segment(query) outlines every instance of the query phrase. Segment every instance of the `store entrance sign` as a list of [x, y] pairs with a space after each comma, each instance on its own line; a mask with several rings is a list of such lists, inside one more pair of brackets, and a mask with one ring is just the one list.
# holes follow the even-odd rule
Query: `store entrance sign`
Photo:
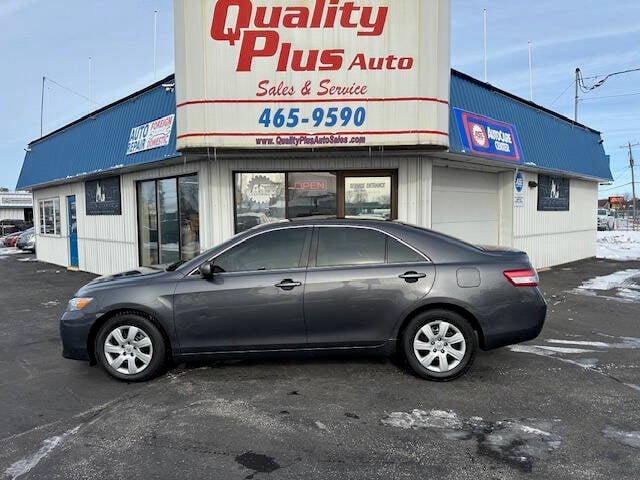
[[455, 108], [454, 112], [464, 150], [475, 155], [493, 158], [519, 164], [523, 163], [522, 151], [515, 127], [512, 125], [470, 112]]
[[285, 148], [361, 147], [372, 145], [429, 145], [448, 148], [448, 133], [450, 0], [406, 0], [400, 1], [356, 0], [175, 0], [177, 149], [206, 147]]
[[169, 144], [174, 122], [175, 115], [173, 114], [160, 118], [146, 124], [132, 128], [128, 142], [127, 155], [165, 146]]

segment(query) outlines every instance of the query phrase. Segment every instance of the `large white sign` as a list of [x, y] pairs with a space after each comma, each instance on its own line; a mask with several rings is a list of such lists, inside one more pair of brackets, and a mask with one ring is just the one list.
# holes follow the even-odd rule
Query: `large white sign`
[[174, 0], [176, 51], [177, 149], [193, 147], [295, 148], [356, 147], [379, 145], [423, 145], [448, 146], [448, 133], [450, 0]]
[[128, 142], [127, 155], [168, 145], [170, 141], [171, 134], [174, 122], [175, 115], [171, 114], [148, 123], [132, 128]]

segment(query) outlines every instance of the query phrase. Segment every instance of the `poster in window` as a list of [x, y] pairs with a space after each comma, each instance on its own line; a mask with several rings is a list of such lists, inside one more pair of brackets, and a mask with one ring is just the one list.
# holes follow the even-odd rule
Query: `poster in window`
[[86, 215], [121, 215], [121, 202], [120, 177], [116, 176], [85, 182]]
[[538, 175], [538, 211], [568, 211], [570, 198], [570, 179], [561, 177], [545, 175]]

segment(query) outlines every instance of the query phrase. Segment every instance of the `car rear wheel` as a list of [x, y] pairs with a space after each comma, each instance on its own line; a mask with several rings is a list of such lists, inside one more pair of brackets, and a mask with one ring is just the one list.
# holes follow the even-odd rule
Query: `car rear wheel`
[[419, 376], [428, 380], [447, 381], [459, 377], [469, 369], [475, 357], [478, 347], [477, 337], [473, 329], [467, 320], [459, 314], [448, 310], [439, 309], [429, 311], [419, 314], [410, 321], [403, 333], [401, 341], [404, 355], [411, 369]]
[[166, 362], [166, 345], [161, 333], [151, 321], [144, 317], [132, 314], [123, 314], [111, 318], [100, 328], [95, 341], [95, 350], [97, 358], [102, 367], [112, 376], [118, 379], [135, 382], [145, 381], [155, 377], [161, 372]]

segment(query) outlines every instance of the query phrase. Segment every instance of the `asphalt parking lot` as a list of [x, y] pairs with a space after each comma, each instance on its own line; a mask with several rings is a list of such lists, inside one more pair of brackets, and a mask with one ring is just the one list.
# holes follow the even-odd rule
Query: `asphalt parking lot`
[[[467, 375], [451, 383], [432, 383], [418, 379], [391, 360], [354, 357], [232, 362], [178, 366], [162, 377], [146, 384], [117, 383], [96, 367], [62, 358], [57, 323], [69, 297], [93, 276], [34, 261], [32, 254], [0, 255], [0, 474], [3, 478], [68, 479], [154, 478], [253, 479], [525, 478], [634, 479], [640, 476], [640, 302], [632, 293], [640, 290], [640, 262], [584, 261], [541, 273], [541, 284], [550, 309], [541, 337], [521, 346], [480, 353]], [[610, 288], [579, 288], [586, 280], [626, 271], [625, 281]]]

